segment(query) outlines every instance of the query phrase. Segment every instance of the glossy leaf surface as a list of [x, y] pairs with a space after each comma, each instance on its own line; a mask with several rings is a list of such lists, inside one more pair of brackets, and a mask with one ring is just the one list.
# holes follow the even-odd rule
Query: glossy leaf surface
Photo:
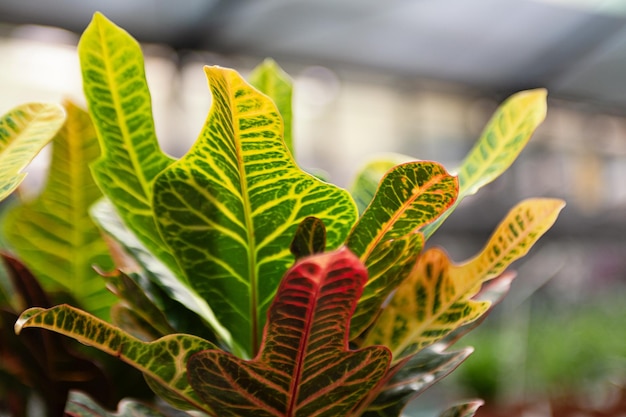
[[379, 185], [380, 181], [389, 170], [398, 165], [416, 159], [405, 155], [397, 154], [389, 154], [368, 162], [357, 174], [351, 188], [351, 193], [357, 206], [359, 213], [363, 213], [374, 197]]
[[283, 121], [283, 139], [287, 148], [293, 157], [295, 157], [292, 134], [292, 106], [293, 84], [290, 77], [282, 70], [274, 60], [270, 59], [266, 59], [263, 63], [258, 66], [254, 70], [249, 77], [250, 84], [271, 98], [278, 109]]
[[535, 130], [545, 118], [547, 109], [546, 97], [547, 93], [545, 89], [536, 89], [519, 92], [508, 98], [496, 111], [488, 123], [480, 137], [459, 168], [458, 172], [459, 184], [459, 195], [455, 205], [436, 221], [426, 227], [424, 233], [427, 239], [433, 233], [464, 198], [475, 193], [482, 187], [500, 176], [515, 160], [526, 145]]
[[154, 178], [173, 161], [160, 150], [152, 117], [151, 99], [145, 77], [143, 56], [139, 44], [128, 34], [97, 12], [81, 37], [78, 48], [83, 78], [83, 85], [90, 113], [101, 143], [102, 156], [92, 166], [93, 175], [98, 185], [115, 207], [127, 226], [136, 234], [144, 245], [172, 270], [177, 278], [184, 281], [184, 277], [172, 255], [160, 236], [153, 218], [151, 206], [152, 194], [151, 189]]
[[66, 122], [53, 140], [52, 159], [43, 191], [33, 200], [23, 202], [10, 210], [5, 221], [5, 235], [11, 246], [47, 290], [62, 290], [71, 294], [82, 303], [82, 307], [102, 318], [107, 318], [115, 297], [106, 289], [104, 280], [94, 271], [93, 266], [97, 265], [105, 269], [112, 267], [112, 261], [108, 253], [107, 247], [89, 213], [90, 206], [102, 195], [92, 178], [88, 164], [99, 156], [99, 149], [95, 131], [87, 113], [70, 102], [65, 102], [67, 117]]
[[252, 356], [258, 349], [267, 310], [282, 277], [294, 260], [289, 247], [298, 226], [305, 218], [314, 215], [325, 223], [327, 244], [332, 250], [342, 243], [356, 218], [356, 207], [346, 191], [317, 179], [299, 169], [293, 161], [282, 140], [282, 121], [273, 102], [246, 83], [235, 71], [216, 67], [205, 67], [214, 101], [204, 128], [198, 140], [187, 154], [159, 175], [154, 186], [154, 209], [162, 234], [189, 278], [189, 282], [201, 297], [208, 301], [220, 322], [229, 326], [235, 343], [242, 347]]
[[26, 327], [41, 327], [71, 337], [86, 345], [95, 347], [128, 363], [143, 372], [149, 382], [167, 388], [169, 396], [165, 398], [179, 406], [185, 404], [196, 409], [208, 411], [192, 390], [187, 381], [187, 371], [185, 366], [190, 356], [199, 351], [216, 348], [213, 344], [194, 336], [178, 334], [166, 336], [153, 342], [143, 342], [127, 334], [118, 328], [69, 305], [61, 305], [49, 309], [33, 308], [24, 311], [15, 325], [15, 330], [18, 334]]
[[296, 259], [324, 252], [326, 243], [326, 232], [325, 227], [322, 221], [314, 217], [308, 217], [299, 224], [291, 244], [290, 249]]
[[523, 256], [542, 235], [552, 226], [564, 204], [561, 200], [549, 199], [530, 199], [521, 203], [511, 210], [496, 230], [483, 250], [474, 258], [460, 265], [453, 264], [440, 248], [432, 248], [422, 254], [411, 274], [401, 285], [367, 337], [365, 345], [385, 344], [389, 346], [397, 360], [437, 341], [455, 329], [476, 319], [488, 309], [489, 301], [476, 301], [471, 299], [481, 290], [481, 284], [500, 275], [510, 263]]
[[323, 417], [346, 416], [385, 373], [390, 357], [385, 347], [372, 347], [354, 351], [348, 350], [348, 331], [349, 319], [367, 277], [367, 271], [355, 256], [345, 249], [306, 258], [297, 263], [285, 276], [270, 310], [261, 350], [255, 359], [246, 361], [224, 352], [215, 350], [202, 352], [193, 356], [188, 365], [191, 384], [201, 398], [213, 408], [220, 417], [250, 415], [258, 416]]
[[2, 116], [0, 120], [0, 201], [4, 200], [7, 196], [13, 192], [23, 180], [26, 174], [22, 172], [31, 161], [39, 152], [54, 136], [61, 127], [65, 119], [65, 114], [62, 108], [56, 104], [38, 103], [29, 103], [17, 107]]
[[434, 220], [452, 205], [456, 198], [457, 190], [457, 179], [447, 173], [444, 167], [434, 162], [412, 162], [396, 166], [382, 180], [376, 195], [351, 232], [346, 244], [367, 266], [370, 277], [351, 323], [351, 338], [356, 337], [373, 321], [382, 303], [396, 286], [407, 276], [422, 248], [423, 238], [420, 229]]
[[407, 358], [393, 366], [383, 380], [384, 384], [377, 390], [369, 394], [374, 397], [363, 414], [358, 414], [363, 417], [399, 417], [409, 401], [417, 396], [451, 372], [467, 358], [472, 352], [471, 347], [460, 351], [450, 352], [443, 352], [433, 349], [425, 349], [418, 353]]

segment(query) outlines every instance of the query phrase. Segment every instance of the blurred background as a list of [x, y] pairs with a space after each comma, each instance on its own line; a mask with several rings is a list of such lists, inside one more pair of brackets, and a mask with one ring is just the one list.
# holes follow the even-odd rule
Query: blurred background
[[[476, 351], [459, 369], [412, 405], [407, 416], [433, 415], [446, 404], [478, 396], [488, 401], [477, 416], [624, 416], [626, 373], [626, 1], [622, 0], [253, 0], [55, 0], [0, 0], [0, 113], [29, 100], [59, 101], [67, 97], [84, 104], [75, 44], [97, 9], [143, 43], [159, 141], [169, 154], [181, 156], [195, 139], [209, 110], [210, 100], [202, 65], [220, 65], [234, 68], [245, 74], [267, 57], [272, 57], [293, 77], [296, 158], [304, 168], [322, 168], [336, 184], [349, 187], [360, 166], [381, 153], [398, 152], [420, 159], [437, 160], [453, 171], [471, 147], [498, 104], [515, 91], [543, 86], [549, 90], [548, 116], [516, 163], [500, 178], [462, 205], [431, 240], [447, 249], [457, 262], [476, 254], [505, 213], [520, 200], [532, 196], [560, 197], [569, 203], [557, 223], [526, 258], [514, 266], [519, 271], [510, 294], [477, 329], [458, 344], [475, 346]], [[45, 153], [35, 161], [26, 186], [35, 191], [47, 162]]]

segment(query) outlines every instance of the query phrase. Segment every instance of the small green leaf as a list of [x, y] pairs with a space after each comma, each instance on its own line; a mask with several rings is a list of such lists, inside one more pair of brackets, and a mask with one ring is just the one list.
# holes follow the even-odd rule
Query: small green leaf
[[187, 380], [186, 364], [191, 355], [200, 351], [217, 348], [211, 343], [195, 336], [181, 334], [169, 335], [152, 342], [143, 342], [127, 334], [118, 328], [69, 305], [61, 305], [49, 309], [33, 308], [26, 310], [15, 324], [15, 331], [19, 334], [23, 328], [38, 327], [54, 331], [73, 338], [86, 345], [95, 347], [126, 362], [144, 373], [148, 380], [166, 388], [180, 401], [173, 405], [185, 404], [198, 410], [210, 411], [197, 397]]
[[298, 260], [303, 257], [312, 255], [324, 252], [326, 243], [326, 232], [325, 227], [322, 221], [314, 217], [307, 217], [298, 226], [293, 240], [291, 244], [290, 249], [296, 260]]
[[361, 414], [356, 414], [362, 417], [398, 417], [410, 400], [416, 397], [455, 369], [472, 353], [472, 349], [468, 348], [453, 352], [441, 352], [437, 350], [427, 348], [416, 354], [406, 358], [392, 367], [386, 375], [380, 388], [371, 392], [369, 397], [374, 400], [365, 402], [366, 410]]
[[387, 154], [369, 162], [358, 172], [351, 189], [351, 193], [355, 201], [360, 214], [363, 213], [372, 200], [378, 188], [380, 181], [389, 170], [398, 165], [404, 163], [414, 160], [415, 158], [399, 154]]
[[480, 291], [483, 282], [497, 277], [514, 261], [525, 255], [537, 240], [552, 226], [564, 204], [560, 199], [529, 199], [513, 208], [496, 230], [483, 250], [474, 258], [460, 265], [454, 265], [440, 248], [432, 248], [421, 255], [410, 275], [398, 288], [390, 303], [384, 310], [367, 336], [364, 345], [384, 344], [390, 348], [396, 361], [421, 349], [439, 340], [457, 328], [478, 318], [488, 309], [490, 302], [471, 299]]
[[139, 44], [127, 33], [97, 12], [80, 39], [78, 50], [83, 78], [83, 85], [90, 113], [100, 141], [102, 156], [92, 166], [93, 175], [98, 185], [113, 204], [126, 224], [147, 248], [166, 264], [179, 280], [186, 280], [158, 231], [152, 215], [152, 183], [155, 177], [173, 161], [160, 150], [153, 123], [150, 93], [146, 82], [143, 57]]
[[246, 361], [219, 350], [203, 351], [193, 356], [188, 365], [190, 382], [200, 397], [221, 417], [231, 416], [316, 417], [346, 416], [385, 374], [390, 359], [387, 348], [379, 346], [353, 351], [348, 350], [348, 331], [349, 319], [367, 277], [365, 267], [346, 248], [337, 251], [305, 258], [297, 263], [285, 276], [269, 311], [261, 350], [255, 359]]
[[199, 295], [210, 303], [220, 323], [229, 326], [234, 341], [253, 357], [258, 348], [267, 311], [282, 277], [294, 260], [289, 247], [298, 226], [305, 218], [314, 215], [325, 223], [328, 248], [333, 249], [342, 244], [356, 218], [356, 208], [349, 194], [336, 186], [323, 182], [300, 170], [285, 147], [282, 137], [282, 122], [273, 102], [246, 83], [236, 71], [215, 67], [204, 67], [214, 100], [204, 128], [198, 140], [187, 154], [160, 174], [154, 184], [154, 208], [160, 231], [189, 278], [189, 283]]
[[99, 230], [89, 215], [89, 207], [102, 196], [92, 178], [88, 165], [100, 155], [95, 131], [87, 113], [69, 101], [65, 105], [67, 116], [65, 124], [54, 139], [52, 158], [45, 186], [41, 194], [34, 199], [13, 207], [9, 212], [4, 222], [6, 239], [47, 290], [62, 290], [69, 293], [82, 303], [82, 307], [102, 318], [107, 318], [115, 297], [106, 289], [104, 280], [92, 269], [94, 265], [104, 268], [111, 268], [113, 264]]
[[408, 274], [422, 248], [423, 237], [419, 230], [434, 220], [454, 203], [457, 192], [457, 179], [448, 174], [443, 166], [433, 162], [411, 162], [394, 167], [383, 179], [374, 198], [349, 235], [346, 244], [367, 266], [370, 277], [351, 323], [351, 338], [357, 337], [375, 318], [380, 307], [387, 297]]
[[478, 409], [485, 403], [481, 400], [476, 400], [467, 403], [461, 404], [451, 407], [442, 413], [441, 412], [440, 417], [473, 417]]
[[458, 171], [459, 185], [459, 194], [456, 203], [442, 216], [423, 230], [427, 240], [464, 198], [475, 193], [482, 187], [497, 178], [512, 164], [528, 142], [535, 130], [545, 118], [547, 109], [546, 97], [548, 92], [544, 89], [536, 89], [516, 93], [509, 98], [497, 109], [478, 140], [461, 165]]
[[61, 107], [55, 104], [39, 103], [29, 103], [17, 107], [2, 116], [0, 123], [0, 202], [16, 189], [26, 175], [23, 170], [39, 152], [54, 136], [61, 127], [65, 119], [65, 113]]
[[295, 158], [292, 135], [292, 97], [293, 87], [291, 79], [278, 65], [273, 59], [266, 59], [263, 63], [258, 66], [254, 70], [249, 77], [249, 83], [272, 99], [282, 116], [284, 129], [283, 139], [287, 148], [293, 157]]

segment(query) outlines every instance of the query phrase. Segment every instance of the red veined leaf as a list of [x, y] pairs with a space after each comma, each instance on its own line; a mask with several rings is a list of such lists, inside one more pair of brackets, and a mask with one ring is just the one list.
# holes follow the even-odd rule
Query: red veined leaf
[[345, 248], [332, 252], [303, 258], [289, 270], [282, 281], [275, 299], [269, 311], [260, 352], [254, 359], [246, 361], [220, 350], [206, 350], [193, 355], [188, 363], [189, 380], [197, 395], [221, 417], [246, 415], [282, 417], [327, 416], [346, 416], [359, 403], [387, 372], [390, 356], [387, 347], [373, 346], [355, 351], [348, 350], [348, 331], [349, 321], [367, 278], [367, 272], [356, 256]]

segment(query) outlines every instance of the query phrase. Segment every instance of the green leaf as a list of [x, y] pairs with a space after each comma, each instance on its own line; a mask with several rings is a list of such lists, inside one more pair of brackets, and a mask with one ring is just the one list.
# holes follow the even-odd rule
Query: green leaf
[[529, 199], [514, 207], [500, 224], [483, 250], [474, 258], [460, 265], [454, 265], [440, 248], [432, 248], [422, 254], [410, 275], [398, 288], [390, 303], [384, 310], [367, 336], [364, 345], [384, 344], [390, 348], [396, 361], [421, 349], [439, 340], [460, 326], [468, 324], [482, 315], [491, 304], [487, 301], [471, 300], [480, 290], [483, 282], [497, 277], [514, 261], [525, 255], [537, 240], [552, 226], [564, 204], [560, 199]]
[[360, 214], [363, 213], [372, 200], [378, 188], [380, 181], [389, 170], [398, 165], [404, 163], [414, 160], [415, 158], [399, 154], [382, 155], [376, 159], [369, 162], [358, 172], [351, 188], [351, 193], [355, 201]]
[[142, 342], [106, 322], [68, 305], [61, 305], [49, 309], [33, 308], [26, 310], [15, 324], [15, 330], [18, 334], [26, 327], [38, 327], [54, 331], [73, 338], [86, 345], [95, 347], [126, 362], [144, 373], [147, 380], [167, 388], [172, 397], [176, 398], [175, 406], [187, 405], [199, 410], [210, 411], [197, 397], [187, 380], [187, 371], [185, 366], [191, 355], [203, 350], [216, 348], [213, 344], [196, 336], [178, 334], [166, 336], [153, 342]]
[[62, 108], [56, 104], [38, 103], [29, 103], [17, 107], [2, 116], [0, 123], [0, 202], [16, 189], [26, 175], [23, 170], [39, 152], [54, 136], [61, 127], [65, 119], [65, 114]]
[[210, 303], [220, 322], [228, 326], [236, 343], [252, 355], [257, 351], [267, 310], [282, 276], [293, 262], [289, 247], [298, 226], [305, 218], [315, 214], [326, 226], [328, 248], [337, 248], [344, 240], [356, 217], [354, 202], [346, 191], [317, 179], [299, 169], [293, 161], [282, 140], [282, 123], [276, 107], [269, 99], [247, 84], [235, 71], [214, 67], [205, 67], [214, 101], [204, 128], [199, 138], [187, 155], [164, 171], [157, 179], [154, 186], [154, 208], [161, 232], [189, 277], [189, 282], [199, 295]]
[[483, 400], [476, 400], [470, 402], [453, 406], [448, 409], [439, 415], [441, 417], [473, 417], [478, 409], [483, 405]]
[[[156, 283], [166, 296], [162, 301], [160, 308], [166, 315], [170, 324], [178, 323], [182, 325], [195, 324], [189, 316], [183, 313], [181, 305], [190, 310], [207, 322], [224, 343], [236, 351], [228, 330], [220, 325], [206, 301], [199, 296], [187, 283], [178, 279], [169, 268], [149, 251], [126, 226], [106, 198], [93, 205], [91, 211], [92, 216], [109, 238], [110, 251], [116, 256], [116, 267], [128, 274], [145, 274], [149, 280], [141, 283], [143, 290], [154, 296], [151, 283]], [[194, 335], [202, 333], [198, 325], [192, 325]], [[178, 326], [178, 332], [186, 332]], [[117, 245], [112, 244], [117, 241]]]
[[384, 382], [380, 388], [371, 392], [369, 397], [374, 399], [365, 403], [366, 409], [362, 414], [356, 414], [365, 417], [398, 417], [409, 401], [416, 397], [455, 369], [472, 353], [471, 347], [462, 350], [453, 352], [441, 352], [435, 349], [425, 349], [418, 353], [406, 358], [392, 367], [384, 378]]
[[83, 79], [83, 85], [90, 113], [100, 140], [102, 155], [92, 166], [93, 175], [98, 185], [114, 205], [127, 226], [136, 234], [142, 243], [171, 269], [180, 281], [186, 279], [158, 232], [151, 209], [152, 194], [151, 189], [154, 178], [174, 160], [160, 151], [152, 117], [151, 99], [145, 76], [143, 56], [139, 44], [126, 32], [109, 21], [101, 13], [96, 13], [81, 38], [78, 47]]
[[374, 198], [349, 235], [346, 244], [367, 266], [370, 277], [351, 323], [351, 339], [357, 337], [375, 318], [380, 307], [387, 297], [408, 274], [422, 248], [423, 238], [420, 229], [434, 220], [455, 201], [457, 190], [457, 179], [448, 174], [443, 166], [433, 162], [411, 162], [394, 167], [383, 179]]
[[273, 59], [266, 59], [264, 62], [255, 68], [249, 77], [250, 84], [271, 98], [278, 109], [283, 120], [283, 139], [287, 148], [293, 157], [295, 158], [292, 135], [292, 99], [293, 87], [291, 79], [278, 65]]
[[87, 113], [69, 101], [65, 103], [67, 120], [53, 141], [52, 160], [44, 189], [35, 199], [13, 207], [9, 212], [4, 222], [6, 239], [47, 290], [64, 290], [81, 302], [83, 307], [102, 318], [107, 318], [115, 297], [106, 289], [104, 280], [94, 271], [93, 264], [105, 268], [111, 268], [113, 264], [99, 230], [89, 215], [89, 207], [102, 196], [91, 175], [88, 166], [100, 153], [94, 128]]
[[271, 306], [260, 353], [255, 359], [247, 361], [218, 350], [200, 352], [192, 357], [188, 365], [190, 382], [198, 394], [220, 417], [249, 415], [279, 417], [334, 416], [346, 416], [385, 374], [390, 357], [386, 348], [379, 346], [349, 352], [347, 339], [349, 319], [367, 277], [367, 271], [354, 255], [345, 249], [305, 258], [297, 263], [286, 275]]
[[509, 98], [497, 109], [478, 140], [461, 165], [458, 171], [459, 185], [459, 195], [455, 204], [442, 216], [424, 229], [424, 234], [427, 240], [464, 198], [475, 193], [482, 187], [500, 176], [515, 160], [526, 145], [537, 127], [545, 119], [547, 108], [546, 98], [547, 92], [544, 88], [519, 92]]
[[326, 230], [322, 221], [314, 217], [308, 217], [299, 224], [290, 247], [290, 250], [297, 260], [303, 257], [312, 255], [324, 252], [326, 243]]

